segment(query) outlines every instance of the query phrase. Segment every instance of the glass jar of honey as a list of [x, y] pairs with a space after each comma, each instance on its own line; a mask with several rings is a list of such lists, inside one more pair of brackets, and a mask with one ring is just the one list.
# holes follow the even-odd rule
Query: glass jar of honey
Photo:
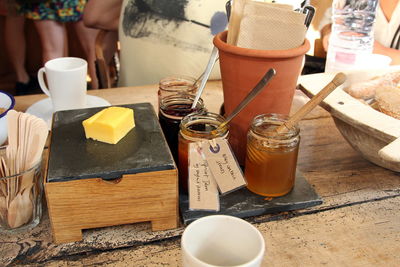
[[195, 78], [189, 76], [179, 75], [174, 75], [176, 76], [171, 76], [164, 78], [159, 81], [158, 100], [159, 106], [160, 108], [161, 101], [163, 98], [171, 95], [182, 94], [187, 94], [194, 95], [197, 93], [198, 85]]
[[218, 114], [210, 112], [197, 112], [188, 115], [182, 119], [180, 126], [178, 151], [179, 159], [178, 169], [179, 171], [179, 179], [180, 191], [184, 193], [188, 193], [188, 177], [189, 149], [189, 143], [191, 143], [206, 140], [211, 140], [218, 137], [227, 138], [229, 133], [228, 126], [225, 126], [217, 131], [213, 131], [224, 121], [224, 117]]
[[247, 139], [247, 149], [245, 165], [245, 177], [247, 181], [249, 190], [257, 194], [270, 197], [275, 197], [282, 196], [290, 192], [294, 185], [296, 173], [296, 168], [300, 138], [298, 125], [281, 134], [275, 132], [276, 128], [288, 119], [287, 115], [275, 114], [264, 114], [255, 117], [248, 132]]
[[178, 162], [178, 136], [180, 128], [179, 126], [183, 118], [187, 115], [194, 112], [202, 112], [206, 111], [203, 100], [201, 98], [197, 103], [196, 108], [191, 108], [195, 97], [194, 95], [180, 94], [165, 96], [161, 101], [158, 115], [160, 124], [169, 147], [174, 159], [177, 164]]

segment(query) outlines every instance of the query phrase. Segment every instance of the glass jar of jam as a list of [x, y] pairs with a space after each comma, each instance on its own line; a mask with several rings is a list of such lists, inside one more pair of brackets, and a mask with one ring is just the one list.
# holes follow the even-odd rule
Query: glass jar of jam
[[257, 194], [270, 197], [275, 197], [282, 196], [290, 192], [294, 185], [298, 152], [300, 140], [299, 130], [298, 125], [281, 134], [276, 133], [274, 130], [289, 118], [285, 115], [277, 114], [263, 114], [254, 118], [251, 126], [248, 132], [247, 139], [247, 149], [245, 165], [245, 177], [247, 181], [249, 190]]
[[195, 97], [194, 95], [180, 94], [165, 96], [161, 101], [159, 111], [159, 122], [167, 141], [169, 147], [176, 163], [178, 163], [178, 134], [180, 129], [179, 126], [183, 118], [187, 115], [193, 112], [202, 112], [206, 111], [205, 109], [203, 100], [200, 98], [195, 108], [191, 108]]
[[160, 108], [161, 101], [163, 98], [171, 95], [180, 94], [186, 94], [195, 95], [197, 92], [198, 87], [198, 83], [196, 83], [196, 79], [192, 77], [181, 75], [180, 76], [176, 75], [175, 76], [171, 76], [164, 78], [163, 79], [159, 81], [158, 100], [159, 106]]
[[224, 121], [224, 117], [218, 114], [210, 112], [205, 112], [201, 113], [197, 112], [189, 115], [183, 118], [181, 124], [180, 124], [178, 152], [179, 158], [178, 165], [180, 190], [183, 194], [188, 192], [188, 164], [189, 160], [188, 156], [189, 152], [189, 143], [191, 143], [206, 140], [210, 140], [218, 137], [227, 138], [229, 133], [228, 126], [225, 126], [221, 129], [217, 131], [213, 132], [213, 130], [217, 129], [220, 124]]

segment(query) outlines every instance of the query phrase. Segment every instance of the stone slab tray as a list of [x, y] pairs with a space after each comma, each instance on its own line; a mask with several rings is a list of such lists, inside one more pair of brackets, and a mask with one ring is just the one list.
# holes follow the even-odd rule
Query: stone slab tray
[[323, 201], [313, 188], [306, 180], [300, 172], [296, 172], [296, 176], [295, 185], [292, 191], [284, 196], [270, 199], [253, 193], [246, 188], [243, 188], [228, 194], [220, 197], [220, 212], [210, 211], [195, 211], [189, 210], [188, 195], [180, 195], [180, 207], [181, 217], [185, 226], [195, 220], [205, 216], [219, 214], [235, 216], [240, 218], [244, 218], [272, 213], [302, 209], [322, 204]]
[[150, 103], [140, 103], [138, 104], [122, 105], [120, 106], [134, 109], [135, 127], [123, 138], [118, 143], [114, 145], [96, 141], [90, 139], [86, 139], [82, 123], [83, 121], [104, 108], [90, 108], [75, 110], [61, 111], [54, 113], [50, 150], [49, 155], [48, 178], [48, 182], [58, 182], [74, 180], [94, 178], [113, 179], [120, 178], [122, 175], [165, 170], [170, 170], [176, 168], [154, 110]]

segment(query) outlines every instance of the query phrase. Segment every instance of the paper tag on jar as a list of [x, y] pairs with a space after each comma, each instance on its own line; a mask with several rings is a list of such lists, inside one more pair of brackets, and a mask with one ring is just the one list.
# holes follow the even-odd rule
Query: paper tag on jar
[[219, 199], [219, 195], [217, 185], [205, 159], [204, 160], [204, 155], [202, 155], [201, 147], [199, 143], [189, 143], [189, 178], [188, 182], [189, 192], [189, 210], [208, 210], [219, 211], [220, 207]]
[[201, 147], [207, 161], [209, 167], [218, 186], [219, 191], [223, 194], [233, 191], [242, 187], [247, 184], [242, 172], [233, 153], [227, 140], [222, 138], [217, 138], [207, 141], [203, 141]]

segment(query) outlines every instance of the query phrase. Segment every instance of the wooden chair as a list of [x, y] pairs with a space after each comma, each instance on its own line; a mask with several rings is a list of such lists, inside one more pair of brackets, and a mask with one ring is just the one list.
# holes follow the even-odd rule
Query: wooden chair
[[[99, 89], [109, 88], [116, 87], [118, 80], [119, 64], [118, 60], [119, 58], [118, 43], [118, 37], [117, 32], [112, 31], [100, 30], [96, 38], [95, 45], [95, 51], [96, 59], [95, 63], [96, 67], [96, 71], [99, 83]], [[115, 52], [110, 56], [106, 56], [107, 52], [110, 53], [109, 51]]]
[[326, 58], [326, 52], [323, 47], [322, 40], [323, 39], [317, 38], [319, 39], [315, 39], [314, 44], [314, 56], [321, 58]]
[[312, 55], [306, 55], [305, 59], [305, 63], [304, 67], [302, 71], [302, 75], [304, 75], [316, 73], [320, 73], [325, 71], [326, 57], [326, 53], [323, 47], [321, 39], [315, 39], [314, 44], [314, 54]]

